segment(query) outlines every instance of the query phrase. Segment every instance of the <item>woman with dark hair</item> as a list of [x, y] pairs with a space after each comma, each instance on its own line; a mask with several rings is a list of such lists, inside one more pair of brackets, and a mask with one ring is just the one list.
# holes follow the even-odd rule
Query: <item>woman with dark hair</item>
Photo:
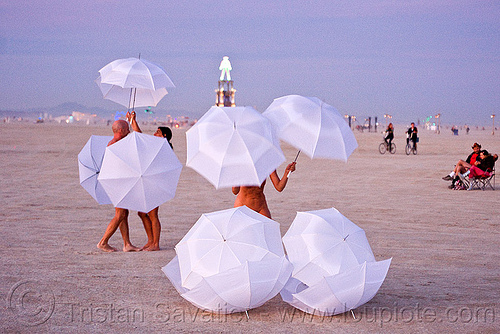
[[491, 172], [494, 166], [495, 162], [495, 157], [490, 155], [488, 151], [487, 150], [484, 150], [480, 151], [479, 159], [476, 160], [475, 165], [471, 166], [469, 170], [469, 178], [478, 177], [482, 176], [486, 173]]
[[162, 137], [166, 139], [172, 148], [173, 148], [173, 146], [171, 142], [172, 134], [172, 132], [170, 128], [161, 126], [163, 127], [158, 127], [158, 128], [154, 134], [154, 136]]
[[[140, 249], [147, 251], [155, 251], [160, 250], [159, 243], [161, 230], [161, 226], [158, 214], [159, 210], [159, 206], [147, 213], [137, 212], [142, 221], [148, 238], [148, 242]], [[158, 127], [153, 136], [165, 138], [170, 145], [171, 148], [173, 148], [171, 141], [172, 136], [172, 132], [170, 128], [166, 127]], [[138, 132], [142, 132], [136, 120], [136, 112], [127, 113], [127, 117], [130, 121], [133, 130]]]

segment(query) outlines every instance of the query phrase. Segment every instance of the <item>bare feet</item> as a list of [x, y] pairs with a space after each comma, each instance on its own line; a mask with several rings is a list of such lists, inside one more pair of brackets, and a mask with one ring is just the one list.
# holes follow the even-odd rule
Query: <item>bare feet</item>
[[156, 245], [157, 246], [153, 245], [150, 245], [146, 244], [142, 249], [142, 250], [147, 251], [159, 251], [160, 249], [160, 247]]
[[124, 246], [123, 249], [124, 252], [133, 252], [140, 251], [143, 249], [134, 246], [131, 244]]
[[112, 247], [108, 244], [107, 243], [105, 244], [98, 243], [97, 246], [97, 248], [101, 249], [102, 251], [109, 252], [116, 252], [117, 250], [116, 248]]

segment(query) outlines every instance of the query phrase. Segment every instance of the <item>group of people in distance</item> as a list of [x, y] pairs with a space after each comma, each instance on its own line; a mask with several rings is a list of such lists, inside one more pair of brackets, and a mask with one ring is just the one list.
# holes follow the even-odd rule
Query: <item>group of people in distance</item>
[[[411, 141], [413, 145], [413, 148], [416, 149], [417, 145], [418, 134], [418, 130], [413, 121], [410, 126], [406, 132], [407, 137], [406, 142], [407, 140], [407, 144]], [[392, 143], [393, 138], [394, 140], [394, 128], [393, 123], [389, 123], [385, 131], [385, 133], [384, 140], [387, 146], [389, 151], [391, 151]]]
[[[98, 248], [106, 252], [114, 252], [118, 250], [108, 244], [109, 240], [119, 227], [124, 244], [123, 252], [140, 251], [156, 251], [160, 249], [159, 244], [160, 238], [161, 226], [158, 214], [159, 206], [147, 213], [138, 212], [138, 215], [142, 221], [145, 229], [148, 240], [146, 244], [141, 248], [132, 245], [130, 240], [128, 223], [129, 209], [115, 207], [115, 215], [109, 223], [103, 236], [97, 245]], [[233, 194], [237, 195], [234, 205], [236, 207], [245, 205], [251, 209], [271, 219], [271, 216], [264, 193], [264, 188], [266, 180], [259, 186], [248, 186], [232, 187]], [[133, 110], [132, 112], [127, 112], [126, 117], [129, 122], [122, 120], [117, 120], [112, 124], [113, 138], [108, 144], [109, 146], [126, 137], [130, 132], [129, 123], [133, 130], [137, 132], [142, 132], [136, 118], [136, 114]], [[270, 175], [270, 179], [275, 189], [280, 192], [284, 189], [287, 183], [289, 174], [295, 170], [296, 162], [291, 162], [286, 168], [282, 178], [280, 179], [275, 169]], [[154, 136], [165, 138], [171, 146], [172, 131], [167, 127], [159, 127], [154, 134]]]
[[[451, 189], [455, 189], [458, 182], [462, 182], [467, 178], [471, 179], [479, 177], [489, 177], [494, 167], [495, 162], [498, 158], [497, 154], [492, 155], [486, 150], [481, 150], [481, 145], [475, 142], [472, 147], [473, 151], [467, 158], [466, 160], [459, 160], [451, 173], [443, 177], [443, 180], [452, 182], [449, 188]], [[467, 190], [472, 190], [472, 182], [469, 182], [469, 187]]]

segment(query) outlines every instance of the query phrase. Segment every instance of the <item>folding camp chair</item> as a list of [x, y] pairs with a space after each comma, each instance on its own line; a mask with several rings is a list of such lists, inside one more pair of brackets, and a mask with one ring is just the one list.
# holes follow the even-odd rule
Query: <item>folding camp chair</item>
[[[471, 189], [477, 188], [483, 190], [485, 190], [488, 186], [493, 190], [495, 190], [495, 168], [493, 168], [493, 170], [488, 174], [478, 177], [470, 179], [471, 185]], [[493, 185], [492, 183], [493, 180]]]
[[[494, 156], [494, 163], [492, 169], [487, 169], [486, 173], [484, 175], [473, 178], [469, 180], [470, 184], [468, 190], [472, 190], [472, 189], [476, 188], [484, 190], [489, 186], [492, 190], [495, 190], [495, 163], [498, 159], [498, 155], [496, 153]], [[491, 183], [493, 180], [493, 184]]]

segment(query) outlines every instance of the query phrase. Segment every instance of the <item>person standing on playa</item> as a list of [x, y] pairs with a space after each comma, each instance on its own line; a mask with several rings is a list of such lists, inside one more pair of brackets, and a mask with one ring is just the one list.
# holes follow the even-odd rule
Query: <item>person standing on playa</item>
[[[264, 193], [264, 188], [267, 180], [265, 180], [260, 186], [244, 186], [232, 187], [232, 193], [237, 196], [233, 207], [239, 207], [245, 205], [251, 209], [271, 219], [271, 215]], [[295, 171], [296, 162], [291, 162], [286, 168], [282, 178], [280, 179], [275, 169], [270, 175], [270, 178], [276, 190], [279, 192], [283, 191], [287, 183], [289, 173]]]
[[[129, 238], [128, 216], [129, 212], [127, 209], [119, 208], [115, 208], [115, 215], [108, 225], [103, 237], [97, 245], [97, 248], [107, 252], [113, 252], [118, 250], [108, 244], [109, 240], [119, 226], [124, 243], [123, 251], [126, 252], [135, 251], [139, 251], [140, 248], [133, 246]], [[117, 142], [127, 136], [130, 132], [128, 123], [123, 120], [117, 120], [112, 124], [113, 138], [107, 145], [107, 147]]]
[[[159, 206], [147, 213], [138, 212], [138, 216], [140, 217], [142, 221], [148, 238], [148, 242], [140, 249], [147, 251], [155, 251], [160, 250], [159, 243], [161, 230], [161, 226], [158, 213], [159, 211]], [[154, 136], [165, 138], [169, 144], [172, 149], [173, 147], [171, 142], [172, 135], [172, 131], [167, 127], [159, 127], [154, 134]], [[142, 133], [142, 131], [139, 126], [136, 119], [136, 114], [133, 110], [131, 113], [127, 113], [127, 119], [129, 119], [133, 130], [137, 132]]]

